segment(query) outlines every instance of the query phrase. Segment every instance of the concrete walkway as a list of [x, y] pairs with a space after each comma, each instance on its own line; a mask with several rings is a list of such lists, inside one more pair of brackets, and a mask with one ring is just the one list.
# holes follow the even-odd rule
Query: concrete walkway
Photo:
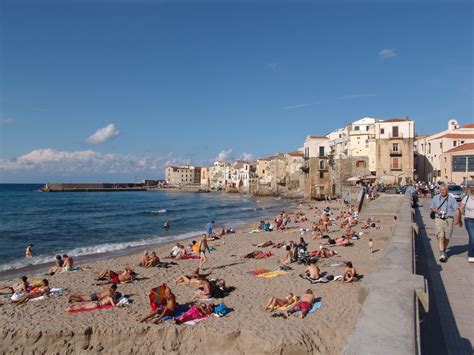
[[[439, 254], [436, 239], [434, 235], [434, 223], [429, 217], [429, 207], [432, 199], [423, 199], [419, 201], [420, 206], [416, 213], [416, 221], [419, 227], [417, 247], [423, 250], [417, 250], [418, 257], [425, 259], [424, 270], [417, 270], [428, 279], [430, 290], [430, 315], [424, 318], [423, 322], [431, 322], [439, 324], [422, 324], [422, 352], [429, 354], [473, 354], [474, 334], [474, 264], [467, 263], [467, 231], [463, 228], [455, 227], [448, 252], [449, 259], [447, 263], [438, 263]], [[441, 335], [442, 339], [438, 339]]]

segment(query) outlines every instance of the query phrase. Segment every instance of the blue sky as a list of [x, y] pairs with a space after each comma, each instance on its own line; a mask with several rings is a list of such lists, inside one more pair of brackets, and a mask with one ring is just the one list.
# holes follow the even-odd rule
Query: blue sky
[[[84, 181], [160, 177], [165, 163], [210, 163], [221, 151], [230, 151], [226, 157], [237, 158], [249, 153], [256, 157], [300, 147], [308, 134], [323, 134], [365, 116], [384, 118], [411, 116], [415, 121], [418, 134], [444, 130], [449, 118], [456, 118], [461, 123], [473, 122], [473, 6], [471, 1], [397, 2], [289, 1], [285, 2], [179, 1], [104, 2], [94, 1], [34, 2], [2, 0], [1, 32], [0, 181]], [[102, 127], [93, 140], [89, 137]]]

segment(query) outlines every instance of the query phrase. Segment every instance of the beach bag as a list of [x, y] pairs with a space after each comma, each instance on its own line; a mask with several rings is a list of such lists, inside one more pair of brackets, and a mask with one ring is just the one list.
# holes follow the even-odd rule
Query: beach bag
[[230, 312], [230, 309], [223, 303], [220, 304], [214, 308], [214, 313], [215, 313], [219, 316], [224, 316]]
[[[439, 210], [448, 199], [449, 198], [449, 194], [443, 201], [439, 207], [437, 209]], [[431, 212], [430, 214], [430, 218], [434, 220], [436, 218], [436, 214], [435, 212]]]

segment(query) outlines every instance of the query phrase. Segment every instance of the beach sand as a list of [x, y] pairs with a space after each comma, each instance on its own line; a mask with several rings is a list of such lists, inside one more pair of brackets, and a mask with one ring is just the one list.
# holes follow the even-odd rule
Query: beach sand
[[[188, 260], [178, 261], [178, 265], [167, 269], [158, 268], [146, 269], [135, 267], [141, 279], [131, 284], [120, 284], [118, 290], [130, 297], [132, 304], [125, 307], [99, 310], [71, 315], [65, 313], [68, 295], [72, 293], [89, 294], [105, 287], [94, 286], [94, 280], [99, 270], [107, 268], [117, 271], [128, 265], [137, 265], [139, 256], [133, 255], [97, 261], [82, 265], [86, 270], [74, 273], [62, 273], [48, 277], [51, 287], [62, 287], [68, 291], [59, 296], [21, 305], [6, 303], [0, 306], [0, 321], [2, 325], [0, 344], [3, 353], [37, 353], [44, 354], [59, 353], [153, 353], [182, 354], [187, 353], [232, 354], [250, 353], [259, 354], [281, 353], [286, 354], [318, 353], [337, 354], [342, 351], [357, 319], [361, 306], [358, 302], [358, 283], [347, 284], [334, 281], [324, 284], [313, 285], [297, 276], [305, 269], [305, 265], [291, 264], [292, 270], [286, 275], [268, 279], [254, 277], [247, 274], [250, 270], [263, 268], [274, 269], [285, 253], [284, 249], [262, 248], [277, 254], [273, 257], [260, 260], [239, 258], [257, 248], [251, 245], [270, 240], [277, 242], [293, 240], [298, 241], [301, 236], [298, 227], [311, 228], [312, 221], [318, 220], [308, 205], [323, 207], [328, 203], [312, 202], [294, 210], [305, 212], [310, 221], [303, 223], [290, 223], [291, 230], [287, 231], [249, 234], [250, 225], [238, 229], [236, 233], [210, 243], [217, 250], [210, 253], [206, 271], [212, 270], [212, 277], [225, 279], [227, 285], [237, 287], [226, 298], [214, 300], [215, 305], [223, 301], [233, 311], [223, 318], [212, 317], [194, 326], [176, 325], [169, 321], [159, 324], [142, 324], [138, 320], [149, 313], [148, 290], [164, 282], [168, 284], [181, 304], [190, 303], [194, 287], [174, 284], [173, 279], [182, 274], [189, 274], [197, 268], [199, 260]], [[376, 217], [382, 228], [364, 231], [364, 235], [350, 247], [336, 247], [338, 256], [318, 261], [321, 270], [334, 275], [342, 274], [344, 267], [330, 267], [331, 263], [351, 260], [359, 273], [366, 275], [376, 270], [383, 255], [393, 224], [393, 217]], [[300, 295], [308, 288], [312, 289], [316, 297], [320, 298], [322, 307], [304, 319], [293, 317], [287, 319], [270, 317], [270, 313], [264, 311], [264, 306], [269, 297], [276, 296], [282, 298], [289, 292]], [[311, 231], [303, 235], [311, 250], [319, 249], [319, 241], [311, 239]], [[152, 249], [161, 257], [169, 253], [171, 245], [165, 244]], [[343, 233], [337, 226], [333, 226], [330, 235], [334, 239]], [[368, 238], [373, 238], [376, 253], [370, 254], [368, 248]], [[31, 275], [30, 280], [42, 279], [41, 275]], [[334, 202], [330, 204], [334, 209], [343, 207]], [[5, 281], [1, 285], [11, 285], [14, 281]]]

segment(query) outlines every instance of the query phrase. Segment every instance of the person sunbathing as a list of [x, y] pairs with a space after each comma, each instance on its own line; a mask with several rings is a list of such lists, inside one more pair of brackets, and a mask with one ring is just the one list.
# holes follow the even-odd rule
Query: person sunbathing
[[111, 287], [101, 292], [97, 293], [93, 293], [88, 296], [81, 295], [77, 294], [73, 294], [69, 296], [68, 301], [68, 303], [81, 302], [93, 302], [100, 301], [105, 298], [108, 297], [115, 298], [116, 296], [117, 284], [112, 284]]
[[177, 318], [174, 319], [175, 324], [181, 324], [189, 321], [194, 320], [205, 318], [212, 314], [214, 311], [214, 305], [210, 304], [207, 304], [201, 303], [199, 304], [193, 305], [189, 310]]
[[35, 287], [31, 289], [31, 291], [27, 293], [23, 296], [19, 298], [14, 301], [13, 300], [11, 301], [17, 304], [22, 304], [27, 302], [32, 299], [34, 299], [40, 297], [44, 295], [48, 296], [50, 292], [49, 283], [47, 279], [43, 279], [42, 282], [42, 286]]
[[173, 316], [174, 312], [176, 308], [176, 296], [172, 292], [170, 288], [166, 285], [164, 285], [165, 288], [163, 296], [164, 300], [164, 306], [162, 306], [163, 303], [154, 306], [154, 311], [150, 314], [144, 318], [139, 321], [144, 322], [152, 318], [159, 313], [161, 314], [158, 317], [154, 322], [156, 324], [160, 322], [163, 318], [169, 316]]
[[148, 259], [144, 266], [146, 268], [155, 267], [160, 263], [160, 259], [159, 258], [156, 254], [155, 252], [152, 252], [148, 258]]
[[200, 270], [198, 267], [193, 273], [192, 275], [182, 275], [178, 277], [175, 281], [176, 284], [180, 284], [191, 285], [189, 284], [195, 285], [199, 285], [200, 283], [200, 277], [207, 277], [212, 273], [204, 274], [200, 274]]
[[18, 291], [28, 292], [31, 290], [31, 286], [29, 285], [27, 276], [23, 276], [20, 278], [21, 282], [19, 284], [11, 286], [3, 287], [5, 288], [0, 289], [0, 294], [5, 294], [10, 295], [8, 294], [13, 294]]
[[286, 265], [291, 263], [292, 262], [293, 254], [289, 245], [287, 245], [285, 249], [286, 251], [286, 252], [285, 256], [283, 260], [281, 260], [280, 264], [282, 265]]
[[105, 279], [105, 281], [95, 284], [98, 285], [104, 285], [112, 283], [113, 284], [125, 283], [132, 282], [135, 275], [135, 272], [130, 268], [126, 267], [121, 273], [117, 273], [109, 269], [102, 270], [99, 274], [97, 280], [97, 281], [101, 281]]
[[316, 264], [316, 260], [312, 258], [309, 262], [309, 265], [300, 276], [301, 277], [311, 282], [319, 280], [320, 276], [320, 270], [318, 266]]
[[263, 242], [255, 245], [254, 243], [253, 245], [261, 248], [271, 246], [275, 244], [270, 240], [269, 241]]
[[271, 297], [268, 301], [266, 305], [265, 310], [271, 312], [278, 308], [289, 305], [293, 302], [294, 296], [291, 292], [286, 297], [282, 299], [274, 297]]
[[179, 251], [178, 253], [175, 257], [176, 260], [180, 260], [186, 257], [188, 254], [184, 246], [182, 245], [179, 246]]
[[140, 260], [138, 265], [143, 267], [147, 264], [149, 256], [149, 252], [148, 251], [144, 251], [140, 256], [139, 260]]
[[71, 257], [66, 254], [64, 254], [63, 257], [63, 271], [67, 272], [72, 270], [74, 266], [74, 262], [72, 257]]
[[115, 302], [116, 300], [112, 297], [108, 296], [96, 301], [90, 301], [85, 303], [81, 303], [69, 305], [66, 309], [66, 312], [76, 311], [83, 310], [91, 310], [99, 308], [108, 305], [115, 306]]
[[204, 277], [203, 276], [199, 276], [199, 283], [200, 287], [194, 292], [193, 296], [193, 300], [198, 299], [206, 299], [212, 297], [212, 286], [210, 282]]
[[62, 255], [56, 255], [55, 260], [55, 265], [50, 268], [46, 274], [51, 276], [58, 272], [62, 271], [64, 264], [64, 262], [61, 256]]
[[338, 254], [337, 253], [335, 250], [329, 250], [328, 248], [324, 248], [322, 247], [318, 250], [316, 250], [310, 253], [310, 256], [313, 257], [326, 258], [331, 257]]
[[346, 264], [345, 272], [344, 273], [343, 280], [345, 283], [349, 283], [354, 281], [357, 280], [357, 275], [358, 277], [356, 270], [353, 266], [352, 262], [348, 261]]
[[289, 316], [294, 313], [298, 311], [302, 312], [301, 313], [301, 318], [303, 318], [308, 314], [312, 307], [315, 300], [315, 298], [312, 290], [308, 289], [301, 297], [299, 302], [297, 304], [286, 311], [286, 315]]
[[345, 235], [337, 239], [335, 245], [338, 246], [348, 246], [353, 245], [350, 239], [345, 236]]

